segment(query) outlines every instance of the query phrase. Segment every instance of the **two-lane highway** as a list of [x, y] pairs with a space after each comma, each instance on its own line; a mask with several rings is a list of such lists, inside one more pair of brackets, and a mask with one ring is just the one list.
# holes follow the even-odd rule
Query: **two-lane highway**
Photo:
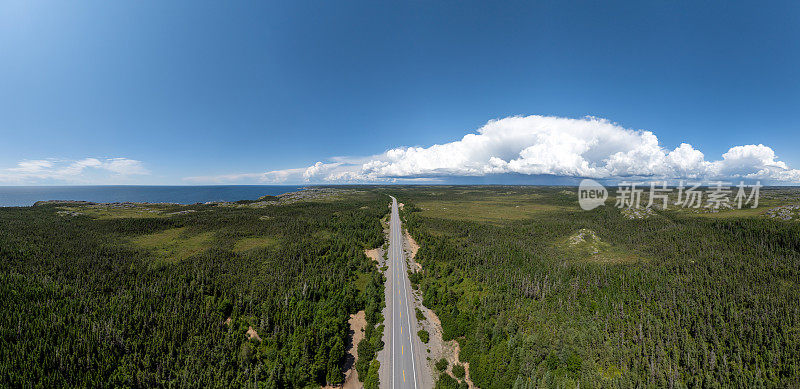
[[403, 237], [396, 198], [392, 197], [392, 204], [390, 220], [390, 238], [388, 251], [389, 267], [389, 276], [391, 284], [391, 298], [387, 298], [391, 303], [391, 313], [387, 320], [386, 327], [391, 333], [390, 355], [392, 367], [391, 372], [391, 387], [385, 383], [381, 386], [394, 389], [405, 388], [422, 388], [420, 376], [421, 371], [419, 357], [414, 353], [420, 350], [416, 333], [416, 318], [414, 314], [413, 299], [408, 278], [407, 267], [403, 252]]

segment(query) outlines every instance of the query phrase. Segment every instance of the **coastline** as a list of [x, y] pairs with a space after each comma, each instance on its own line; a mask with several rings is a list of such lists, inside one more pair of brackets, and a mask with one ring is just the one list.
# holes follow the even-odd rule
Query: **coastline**
[[41, 202], [80, 203], [108, 204], [125, 203], [145, 205], [161, 204], [166, 205], [192, 205], [218, 202], [253, 201], [266, 196], [274, 196], [306, 190], [309, 186], [273, 185], [219, 185], [215, 186], [0, 186], [0, 207], [29, 207]]

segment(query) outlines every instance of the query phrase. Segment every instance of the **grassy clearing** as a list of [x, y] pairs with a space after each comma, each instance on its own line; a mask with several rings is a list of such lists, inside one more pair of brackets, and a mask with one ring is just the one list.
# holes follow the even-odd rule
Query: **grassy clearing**
[[[742, 218], [763, 217], [768, 209], [789, 204], [796, 202], [796, 198], [783, 196], [781, 190], [777, 189], [763, 189], [760, 198], [759, 203], [757, 208], [752, 208], [752, 203], [743, 203], [742, 208], [738, 209], [734, 197], [736, 193], [734, 187], [734, 191], [729, 197], [731, 208], [720, 207], [719, 209], [707, 208], [708, 191], [703, 191], [701, 204], [699, 208], [686, 207], [676, 204], [677, 198], [677, 193], [675, 189], [669, 196], [668, 207], [666, 212], [697, 217], [718, 219], [723, 218]], [[649, 195], [646, 189], [642, 196], [641, 206], [644, 207], [648, 202]], [[607, 202], [607, 206], [614, 206], [617, 198], [612, 195]], [[663, 204], [657, 200], [656, 205]]]
[[748, 206], [744, 207], [741, 209], [721, 209], [717, 212], [711, 212], [707, 209], [677, 208], [670, 208], [669, 212], [673, 212], [691, 216], [710, 218], [755, 218], [753, 217], [763, 218], [767, 217], [766, 214], [769, 209], [782, 206], [791, 205], [797, 201], [762, 200], [757, 208], [752, 208]]
[[321, 230], [313, 233], [312, 235], [315, 239], [322, 240], [329, 240], [332, 238], [333, 234], [332, 232], [325, 230]]
[[108, 219], [131, 218], [144, 218], [165, 217], [169, 216], [160, 207], [154, 206], [143, 206], [119, 207], [100, 205], [94, 206], [66, 206], [56, 208], [62, 211], [88, 216], [95, 219]]
[[613, 246], [605, 251], [586, 258], [586, 261], [601, 264], [627, 264], [639, 262], [642, 258], [629, 251], [619, 247]]
[[237, 240], [234, 245], [233, 251], [241, 253], [246, 251], [258, 249], [270, 248], [278, 245], [278, 239], [274, 237], [262, 236], [258, 237], [250, 237]]
[[695, 211], [697, 210], [683, 210], [677, 211], [683, 214], [692, 216], [710, 218], [730, 218], [753, 217], [763, 217], [763, 213], [767, 210], [763, 207], [753, 209], [749, 208], [726, 210], [721, 210], [718, 212], [709, 212], [706, 210]]
[[458, 220], [494, 222], [501, 222], [505, 220], [517, 220], [530, 219], [541, 213], [575, 210], [564, 206], [539, 203], [535, 203], [536, 199], [530, 196], [512, 196], [496, 196], [488, 197], [484, 200], [472, 201], [455, 201], [437, 200], [420, 202], [418, 207], [422, 209], [422, 216]]
[[201, 252], [211, 247], [215, 233], [209, 231], [201, 233], [191, 233], [184, 227], [167, 230], [152, 234], [143, 235], [132, 239], [132, 242], [137, 246], [151, 250], [159, 257], [173, 261], [179, 261]]
[[358, 272], [354, 283], [356, 287], [359, 291], [363, 293], [366, 289], [367, 284], [370, 282], [371, 275], [367, 273], [362, 272]]

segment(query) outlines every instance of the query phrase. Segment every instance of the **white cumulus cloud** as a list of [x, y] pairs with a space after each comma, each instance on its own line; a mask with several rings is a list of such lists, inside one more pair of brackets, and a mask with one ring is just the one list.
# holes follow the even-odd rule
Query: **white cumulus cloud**
[[706, 160], [705, 154], [686, 142], [673, 149], [664, 148], [652, 131], [628, 129], [602, 118], [588, 117], [578, 119], [536, 115], [510, 117], [490, 121], [476, 131], [452, 142], [424, 147], [397, 147], [371, 157], [354, 158], [336, 157], [329, 163], [321, 161], [309, 167], [261, 173], [261, 182], [268, 182], [262, 175], [280, 175], [284, 182], [326, 182], [335, 183], [430, 179], [452, 176], [483, 176], [497, 174], [547, 175], [563, 177], [585, 177], [601, 179], [625, 179], [633, 177], [668, 179], [756, 179], [771, 182], [800, 183], [800, 171], [779, 160], [772, 149], [763, 145], [745, 145], [733, 147], [718, 160]]
[[55, 159], [33, 160], [26, 160], [18, 162], [16, 166], [11, 168], [0, 169], [0, 183], [13, 184], [64, 183], [73, 184], [106, 183], [116, 181], [125, 181], [129, 176], [138, 175], [146, 175], [150, 173], [140, 161], [126, 158], [86, 158], [78, 160], [61, 160]]
[[717, 161], [707, 161], [703, 153], [685, 142], [673, 150], [663, 148], [655, 134], [649, 131], [627, 129], [604, 119], [589, 117], [577, 119], [533, 115], [525, 117], [511, 117], [490, 121], [474, 133], [466, 135], [460, 140], [428, 147], [403, 147], [392, 149], [362, 165], [357, 174], [366, 179], [413, 177], [433, 177], [445, 175], [468, 176], [508, 173], [598, 178], [607, 179], [632, 177], [685, 178], [742, 178], [800, 182], [800, 170], [792, 169], [777, 159], [773, 150], [763, 145], [746, 145], [733, 147]]

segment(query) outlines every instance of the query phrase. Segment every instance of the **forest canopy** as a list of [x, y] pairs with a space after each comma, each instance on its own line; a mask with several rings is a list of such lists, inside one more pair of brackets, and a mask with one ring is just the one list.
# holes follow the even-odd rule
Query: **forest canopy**
[[404, 203], [404, 223], [421, 247], [416, 256], [425, 271], [416, 276], [426, 306], [434, 310], [441, 320], [444, 340], [455, 339], [460, 345], [462, 361], [469, 362], [469, 376], [481, 388], [578, 387], [788, 387], [800, 381], [800, 223], [769, 217], [771, 207], [800, 200], [800, 191], [785, 189], [768, 191], [759, 208], [709, 214], [686, 210], [661, 210], [637, 216], [610, 206], [584, 212], [578, 208], [574, 187], [498, 187], [425, 187], [398, 189], [398, 199]]
[[250, 202], [185, 206], [157, 205], [118, 205], [42, 204], [34, 207], [0, 208], [0, 386], [21, 387], [33, 384], [47, 387], [170, 386], [178, 384], [207, 387], [262, 386], [274, 388], [316, 386], [341, 383], [349, 314], [383, 302], [383, 278], [363, 250], [383, 244], [383, 230], [379, 219], [387, 213], [388, 197], [373, 192], [351, 191], [344, 197], [263, 205]]

